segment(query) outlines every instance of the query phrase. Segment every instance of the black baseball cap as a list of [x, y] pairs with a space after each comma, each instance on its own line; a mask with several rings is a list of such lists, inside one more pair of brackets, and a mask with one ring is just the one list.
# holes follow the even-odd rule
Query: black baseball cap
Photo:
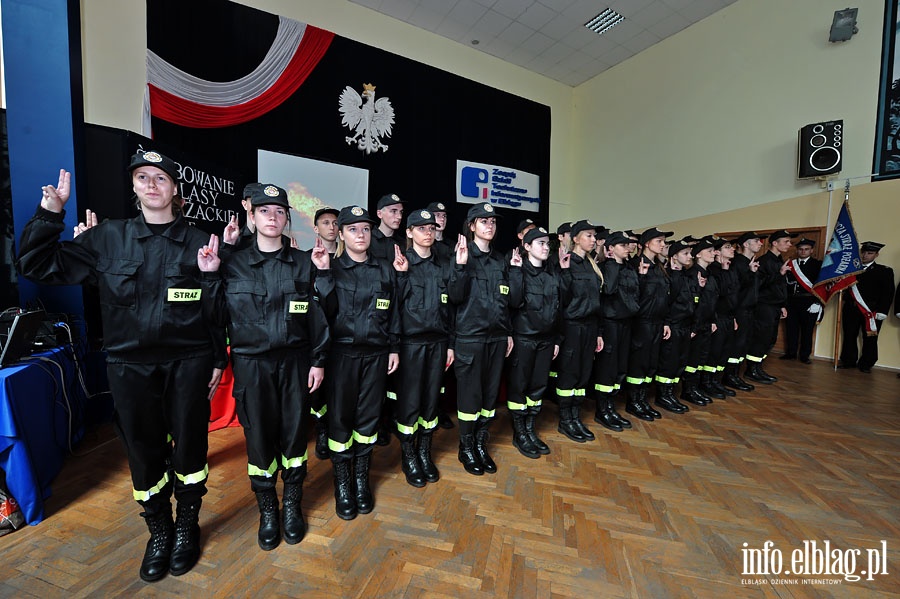
[[699, 253], [707, 249], [714, 249], [714, 244], [709, 240], [704, 238], [700, 240], [691, 247], [692, 256], [696, 257]]
[[359, 206], [348, 206], [341, 209], [339, 214], [337, 223], [339, 227], [350, 224], [362, 222], [367, 222], [374, 225], [376, 222], [369, 215], [367, 210]]
[[754, 239], [759, 239], [761, 240], [765, 237], [752, 231], [744, 232], [744, 233], [734, 240], [734, 244], [743, 245], [747, 241]]
[[517, 234], [521, 233], [525, 229], [530, 226], [535, 225], [534, 221], [530, 218], [527, 218], [520, 221], [517, 226], [516, 231]]
[[337, 217], [340, 215], [340, 211], [338, 209], [330, 207], [325, 207], [316, 211], [314, 217], [314, 224], [317, 224], [320, 217], [325, 214], [331, 214]]
[[653, 227], [640, 234], [639, 240], [642, 245], [653, 239], [660, 237], [666, 238], [675, 234], [672, 232], [660, 231], [657, 227]]
[[798, 234], [792, 234], [785, 230], [777, 230], [769, 235], [768, 240], [770, 243], [784, 238], [794, 238], [798, 236]]
[[544, 237], [549, 237], [548, 231], [542, 227], [535, 227], [527, 232], [523, 238], [523, 244], [531, 244], [535, 240]]
[[286, 208], [290, 208], [288, 201], [287, 192], [282, 188], [273, 184], [260, 184], [251, 190], [250, 200], [252, 206], [273, 205], [277, 205]]
[[622, 244], [629, 244], [635, 241], [623, 231], [614, 231], [606, 238], [606, 242], [605, 244], [607, 247]]
[[436, 220], [433, 213], [426, 209], [415, 210], [410, 213], [407, 218], [407, 227], [422, 226], [420, 225], [432, 224], [437, 225]]
[[478, 218], [500, 217], [499, 216], [492, 205], [488, 203], [481, 203], [473, 205], [468, 211], [466, 218], [467, 222], [471, 222]]
[[396, 204], [400, 203], [401, 204], [405, 202], [395, 194], [386, 194], [379, 199], [377, 203], [377, 210], [381, 210], [387, 206]]
[[573, 238], [581, 232], [583, 231], [590, 230], [597, 231], [597, 227], [591, 223], [587, 220], [580, 220], [575, 222], [571, 226], [570, 234]]
[[447, 206], [442, 202], [431, 202], [425, 209], [432, 213], [443, 212], [447, 213]]
[[132, 156], [127, 170], [130, 174], [136, 169], [142, 166], [152, 166], [162, 170], [172, 178], [173, 182], [179, 181], [178, 168], [176, 163], [169, 158], [155, 151], [146, 151], [140, 150]]
[[566, 233], [570, 233], [572, 225], [572, 222], [564, 222], [558, 226], [557, 231], [557, 235], [563, 235]]

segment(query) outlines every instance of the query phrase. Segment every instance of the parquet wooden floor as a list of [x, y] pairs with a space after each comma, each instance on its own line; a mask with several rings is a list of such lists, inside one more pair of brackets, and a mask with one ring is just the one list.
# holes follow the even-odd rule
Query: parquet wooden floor
[[[70, 458], [53, 486], [45, 522], [0, 538], [0, 596], [54, 598], [138, 596], [181, 597], [630, 597], [653, 598], [682, 597], [897, 597], [900, 577], [900, 378], [889, 372], [834, 371], [823, 361], [809, 366], [769, 359], [767, 369], [782, 380], [678, 417], [664, 412], [663, 420], [648, 424], [632, 418], [635, 429], [616, 434], [594, 425], [597, 441], [577, 445], [556, 432], [556, 406], [548, 402], [539, 427], [553, 454], [534, 461], [513, 449], [505, 411], [494, 424], [492, 451], [500, 472], [479, 477], [466, 474], [456, 459], [457, 429], [437, 432], [434, 453], [443, 478], [421, 490], [408, 486], [399, 470], [399, 443], [375, 450], [372, 478], [377, 502], [374, 512], [345, 523], [334, 515], [331, 465], [311, 457], [303, 504], [310, 531], [302, 543], [263, 553], [256, 545], [257, 509], [247, 481], [243, 437], [239, 428], [210, 434], [210, 489], [201, 514], [204, 548], [199, 564], [188, 574], [147, 585], [136, 575], [148, 533], [130, 494], [130, 481], [121, 446], [106, 426], [91, 432], [77, 450], [87, 455]], [[745, 575], [743, 547], [760, 550], [768, 539], [783, 556], [783, 570], [792, 568], [791, 555], [805, 540], [845, 551], [862, 549], [855, 571], [866, 569], [866, 550], [886, 547], [887, 573], [854, 582], [839, 576]], [[840, 584], [801, 584], [806, 579], [827, 579]]]

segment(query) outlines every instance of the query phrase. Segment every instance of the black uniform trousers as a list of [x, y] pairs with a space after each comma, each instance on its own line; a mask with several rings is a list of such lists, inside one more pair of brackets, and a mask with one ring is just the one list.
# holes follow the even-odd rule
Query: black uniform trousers
[[539, 339], [530, 337], [516, 336], [514, 340], [514, 347], [510, 357], [507, 384], [507, 406], [510, 411], [522, 413], [531, 412], [535, 414], [539, 412], [548, 386], [550, 366], [552, 361], [555, 344], [552, 339]]
[[705, 366], [709, 358], [709, 354], [711, 341], [711, 329], [710, 325], [704, 325], [700, 331], [692, 338], [690, 338], [688, 356], [684, 372], [688, 375], [694, 374]]
[[474, 434], [475, 424], [479, 419], [490, 420], [495, 416], [495, 408], [501, 380], [504, 360], [507, 347], [506, 339], [493, 341], [475, 339], [463, 340], [457, 339], [454, 347], [455, 355], [454, 369], [457, 381], [457, 413], [461, 435]]
[[631, 337], [631, 319], [620, 320], [604, 319], [603, 324], [603, 350], [595, 357], [592, 376], [595, 390], [604, 393], [610, 393], [620, 388], [627, 371]]
[[591, 380], [592, 368], [597, 342], [598, 330], [597, 323], [565, 320], [565, 333], [557, 360], [556, 394], [559, 399], [559, 408], [568, 408], [574, 406], [580, 406], [585, 396], [585, 391]]
[[438, 420], [438, 404], [447, 356], [448, 340], [412, 342], [402, 341], [400, 348], [400, 362], [397, 379], [399, 383], [394, 414], [399, 438], [407, 440], [420, 428], [430, 430], [436, 428]]
[[659, 352], [658, 366], [655, 378], [656, 382], [663, 384], [675, 384], [679, 381], [688, 361], [691, 339], [691, 331], [689, 325], [685, 323], [670, 323], [671, 334], [668, 340], [662, 340]]
[[781, 306], [772, 304], [758, 303], [755, 308], [754, 312], [753, 329], [747, 351], [747, 359], [758, 363], [763, 361], [777, 340], [778, 329], [781, 313]]
[[656, 373], [658, 368], [660, 348], [663, 334], [663, 322], [655, 322], [644, 319], [636, 319], [632, 321], [631, 341], [626, 382], [630, 384], [639, 385], [651, 382]]
[[752, 309], [740, 309], [735, 312], [735, 318], [737, 322], [738, 328], [734, 333], [731, 350], [728, 361], [735, 364], [739, 364], [744, 361], [753, 332], [754, 322]]
[[735, 334], [734, 325], [734, 318], [731, 316], [718, 316], [715, 321], [717, 329], [711, 336], [709, 354], [703, 369], [710, 372], [722, 372], [728, 362], [733, 351]]
[[371, 452], [377, 437], [378, 422], [384, 400], [389, 356], [387, 352], [359, 350], [352, 346], [333, 344], [329, 353], [326, 371], [330, 374], [325, 378], [328, 383], [325, 393], [327, 397], [328, 443], [333, 459], [348, 460], [354, 455], [363, 455]]
[[250, 356], [231, 353], [235, 383], [233, 391], [238, 418], [244, 430], [248, 460], [248, 472], [253, 493], [275, 488], [279, 467], [285, 483], [302, 482], [306, 470], [307, 454], [306, 428], [309, 408], [308, 380], [310, 364], [308, 352], [293, 350], [279, 350], [256, 356]]
[[[845, 366], [871, 369], [878, 360], [878, 350], [877, 346], [878, 336], [866, 334], [864, 317], [849, 294], [850, 305], [845, 303], [842, 312], [842, 344], [840, 356], [840, 363]], [[880, 333], [883, 321], [876, 321], [876, 330]], [[862, 334], [862, 350], [860, 355], [859, 348], [859, 338]]]
[[785, 352], [787, 356], [797, 357], [802, 360], [808, 359], [812, 352], [812, 342], [817, 320], [818, 314], [809, 313], [808, 309], [811, 305], [809, 301], [799, 302], [789, 301], [785, 323]]
[[211, 354], [156, 363], [117, 362], [113, 357], [108, 362], [107, 369], [110, 391], [114, 400], [116, 429], [125, 446], [132, 478], [134, 499], [143, 505], [168, 502], [173, 492], [177, 501], [191, 504], [206, 494], [208, 435], [210, 411], [208, 382], [213, 372], [213, 358]]

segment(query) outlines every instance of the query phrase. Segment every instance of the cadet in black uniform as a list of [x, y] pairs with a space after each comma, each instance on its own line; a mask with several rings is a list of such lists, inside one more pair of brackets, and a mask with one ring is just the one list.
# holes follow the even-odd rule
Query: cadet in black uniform
[[696, 279], [700, 288], [698, 294], [691, 328], [692, 334], [690, 342], [688, 359], [684, 371], [681, 399], [700, 406], [706, 405], [711, 402], [710, 398], [699, 390], [701, 367], [707, 363], [711, 336], [716, 327], [715, 312], [719, 294], [715, 279], [711, 279], [707, 269], [715, 259], [715, 250], [712, 242], [706, 237], [691, 246], [691, 253], [695, 263], [686, 272], [687, 276]]
[[427, 482], [437, 482], [440, 474], [431, 457], [432, 436], [438, 424], [438, 401], [444, 373], [454, 361], [454, 351], [448, 347], [452, 323], [452, 312], [449, 304], [448, 283], [450, 276], [450, 265], [434, 253], [436, 222], [433, 214], [426, 210], [414, 210], [408, 216], [406, 233], [410, 246], [405, 253], [409, 266], [406, 274], [399, 277], [400, 286], [401, 320], [400, 365], [397, 376], [398, 385], [395, 409], [396, 430], [401, 446], [401, 466], [408, 483], [415, 487], [424, 487]]
[[720, 378], [724, 376], [725, 369], [733, 349], [736, 326], [735, 312], [740, 300], [739, 292], [740, 282], [737, 273], [731, 271], [731, 263], [735, 255], [734, 247], [731, 241], [723, 238], [715, 238], [713, 244], [716, 254], [715, 261], [709, 265], [708, 270], [710, 276], [715, 279], [718, 292], [715, 315], [716, 330], [711, 337], [709, 354], [701, 376], [701, 392], [714, 397], [735, 396], [735, 391], [722, 385]]
[[[315, 454], [318, 459], [323, 460], [330, 458], [328, 446], [327, 419], [326, 415], [327, 411], [326, 400], [320, 388], [309, 393], [310, 412], [314, 420], [314, 425], [316, 433]], [[329, 255], [329, 262], [334, 259], [337, 247], [337, 237], [338, 233], [337, 222], [339, 210], [329, 207], [325, 207], [316, 211], [314, 217], [314, 231], [318, 240]]]
[[497, 227], [497, 216], [490, 204], [481, 202], [468, 210], [466, 222], [466, 256], [464, 261], [458, 258], [451, 277], [450, 300], [456, 310], [454, 349], [460, 443], [458, 457], [467, 472], [476, 475], [496, 472], [496, 465], [487, 451], [488, 428], [495, 415], [495, 409], [501, 378], [504, 358], [512, 351], [513, 343], [509, 306], [519, 304], [521, 292], [521, 274], [510, 276], [510, 265], [518, 269], [522, 262], [518, 252], [513, 252], [509, 266], [491, 246]]
[[[387, 194], [378, 199], [376, 215], [379, 221], [373, 230], [369, 253], [375, 257], [384, 260], [389, 263], [393, 262], [397, 251], [403, 252], [406, 248], [405, 238], [400, 230], [404, 212], [404, 202], [395, 194]], [[390, 443], [393, 415], [393, 409], [396, 398], [396, 385], [395, 376], [390, 376], [387, 381], [385, 394], [386, 400], [382, 406], [382, 413], [379, 420], [377, 445], [385, 446]]]
[[810, 358], [815, 327], [822, 313], [822, 305], [809, 290], [817, 280], [822, 262], [811, 255], [816, 243], [812, 240], [804, 238], [796, 242], [797, 257], [791, 261], [791, 269], [786, 275], [789, 289], [788, 294], [787, 316], [785, 320], [785, 352], [781, 359], [787, 360], [798, 359], [801, 363], [811, 364]]
[[[435, 242], [431, 250], [440, 260], [451, 265], [455, 258], [454, 240], [448, 235], [446, 230], [448, 217], [447, 206], [442, 202], [432, 202], [425, 209], [433, 214], [436, 221]], [[438, 427], [449, 430], [455, 426], [447, 411], [446, 404], [455, 404], [454, 400], [446, 397], [446, 382], [450, 371], [445, 370], [441, 385], [438, 406]]]
[[591, 254], [597, 247], [597, 228], [587, 220], [579, 220], [571, 226], [573, 249], [571, 253], [561, 254], [559, 258], [563, 325], [563, 341], [557, 360], [556, 394], [559, 406], [559, 420], [558, 431], [574, 441], [582, 443], [594, 438], [593, 433], [586, 428], [581, 419], [580, 411], [591, 377], [594, 354], [603, 350], [603, 340], [600, 329], [602, 274]]
[[[234, 394], [237, 413], [244, 430], [248, 457], [248, 475], [261, 512], [257, 543], [264, 550], [275, 549], [281, 540], [276, 480], [280, 468], [284, 485], [284, 538], [287, 543], [296, 544], [304, 537], [306, 528], [301, 509], [302, 486], [307, 470], [306, 427], [309, 395], [322, 384], [328, 339], [328, 328], [324, 313], [314, 297], [311, 258], [318, 270], [315, 283], [321, 296], [326, 296], [333, 289], [327, 252], [320, 240], [310, 254], [293, 248], [283, 232], [290, 219], [287, 194], [283, 188], [270, 184], [261, 184], [251, 192], [252, 209], [249, 217], [257, 235], [252, 246], [227, 254], [221, 267], [224, 289], [217, 302], [228, 326], [234, 375]], [[202, 272], [216, 272], [219, 268], [218, 243], [211, 243], [197, 258]]]
[[[197, 266], [197, 254], [210, 238], [186, 223], [181, 215], [182, 198], [178, 197], [178, 167], [174, 161], [153, 151], [134, 154], [128, 168], [141, 213], [133, 219], [105, 221], [82, 232], [71, 242], [58, 242], [63, 226], [63, 210], [70, 192], [70, 174], [61, 169], [58, 186], [44, 186], [40, 208], [22, 233], [18, 266], [22, 275], [45, 284], [90, 284], [99, 287], [110, 390], [114, 401], [116, 427], [128, 455], [134, 497], [144, 508], [143, 516], [151, 533], [140, 569], [141, 579], [155, 582], [169, 572], [178, 576], [192, 569], [200, 555], [199, 512], [207, 481], [207, 431], [212, 397], [227, 361], [224, 330], [215, 324], [213, 299], [220, 283], [218, 276], [202, 276]], [[177, 501], [177, 517], [173, 525], [170, 497], [174, 494]]]
[[338, 251], [331, 267], [336, 291], [324, 301], [332, 342], [326, 369], [334, 375], [327, 377], [325, 385], [327, 404], [329, 447], [331, 451], [335, 482], [336, 513], [341, 519], [354, 519], [358, 513], [367, 514], [375, 507], [369, 483], [370, 454], [378, 437], [378, 422], [385, 396], [386, 379], [399, 365], [400, 321], [396, 270], [404, 271], [408, 264], [398, 248], [392, 265], [369, 254], [373, 223], [366, 210], [358, 206], [349, 206], [341, 209], [338, 221], [340, 239]]
[[[878, 334], [890, 310], [892, 294], [894, 289], [894, 274], [892, 268], [874, 262], [884, 244], [868, 241], [860, 245], [860, 257], [865, 271], [856, 275], [856, 286], [843, 291], [842, 318], [842, 345], [839, 368], [849, 368], [858, 367], [861, 372], [869, 373], [878, 359]], [[867, 333], [863, 308], [874, 321], [868, 328], [873, 333]], [[858, 354], [858, 339], [862, 332], [862, 353]], [[864, 305], [859, 305], [861, 300]]]
[[[639, 282], [637, 273], [628, 263], [632, 240], [622, 232], [614, 231], [606, 241], [607, 258], [600, 266], [604, 279], [602, 292], [601, 321], [604, 345], [603, 349], [595, 358], [592, 378], [596, 395], [596, 410], [595, 421], [614, 431], [621, 431], [623, 427], [630, 428], [630, 423], [615, 411], [613, 397], [621, 388], [627, 374], [631, 337], [631, 320], [639, 311]], [[635, 402], [638, 394], [630, 394], [627, 400], [627, 411], [644, 420], [652, 421], [654, 417]]]
[[722, 381], [725, 387], [741, 391], [752, 391], [755, 387], [740, 377], [740, 364], [744, 361], [753, 328], [753, 314], [758, 296], [758, 279], [757, 274], [759, 263], [755, 256], [762, 246], [761, 236], [751, 231], [744, 233], [732, 242], [736, 251], [729, 270], [733, 272], [738, 281], [737, 302], [734, 313], [737, 327], [732, 342], [732, 346]]
[[667, 273], [669, 281], [669, 293], [668, 308], [665, 320], [670, 328], [668, 337], [664, 336], [660, 345], [657, 371], [655, 378], [657, 385], [656, 405], [672, 413], [681, 414], [689, 411], [688, 407], [680, 403], [674, 393], [674, 386], [679, 382], [687, 363], [692, 332], [693, 316], [700, 290], [698, 279], [689, 275], [687, 270], [692, 264], [691, 247], [679, 241], [669, 246]]
[[792, 244], [791, 238], [798, 236], [783, 230], [772, 232], [769, 237], [770, 248], [759, 260], [759, 269], [757, 274], [759, 281], [759, 294], [754, 313], [754, 326], [748, 347], [747, 359], [748, 363], [746, 375], [752, 381], [767, 384], [771, 384], [778, 380], [763, 370], [762, 363], [777, 339], [779, 320], [787, 316], [787, 283], [784, 276], [790, 268], [790, 263], [783, 261], [782, 255], [789, 251]]
[[649, 406], [646, 401], [647, 387], [656, 375], [660, 345], [663, 339], [668, 339], [671, 331], [666, 319], [669, 308], [669, 278], [657, 257], [665, 250], [666, 238], [672, 236], [674, 232], [665, 232], [654, 227], [643, 232], [639, 238], [641, 251], [632, 261], [639, 280], [639, 310], [633, 319], [627, 374], [625, 381], [628, 386], [630, 404], [633, 411], [646, 413], [655, 418], [661, 418], [661, 414]]
[[535, 433], [535, 421], [541, 410], [542, 401], [547, 391], [551, 361], [558, 355], [561, 342], [560, 317], [560, 291], [559, 278], [546, 267], [547, 259], [550, 253], [550, 235], [544, 228], [533, 228], [524, 235], [523, 244], [526, 254], [521, 270], [523, 294], [521, 303], [514, 307], [512, 318], [514, 344], [510, 359], [507, 383], [507, 406], [511, 415], [514, 433], [513, 444], [525, 457], [538, 458], [542, 454], [550, 454], [550, 449]]

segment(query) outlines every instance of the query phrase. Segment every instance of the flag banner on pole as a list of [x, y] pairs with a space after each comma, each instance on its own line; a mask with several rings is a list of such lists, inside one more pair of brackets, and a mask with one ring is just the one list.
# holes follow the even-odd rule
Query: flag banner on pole
[[830, 243], [827, 248], [819, 275], [811, 290], [823, 303], [827, 303], [834, 294], [856, 283], [856, 275], [864, 270], [859, 256], [859, 244], [853, 225], [849, 207], [849, 202], [845, 199], [838, 216], [833, 231]]

